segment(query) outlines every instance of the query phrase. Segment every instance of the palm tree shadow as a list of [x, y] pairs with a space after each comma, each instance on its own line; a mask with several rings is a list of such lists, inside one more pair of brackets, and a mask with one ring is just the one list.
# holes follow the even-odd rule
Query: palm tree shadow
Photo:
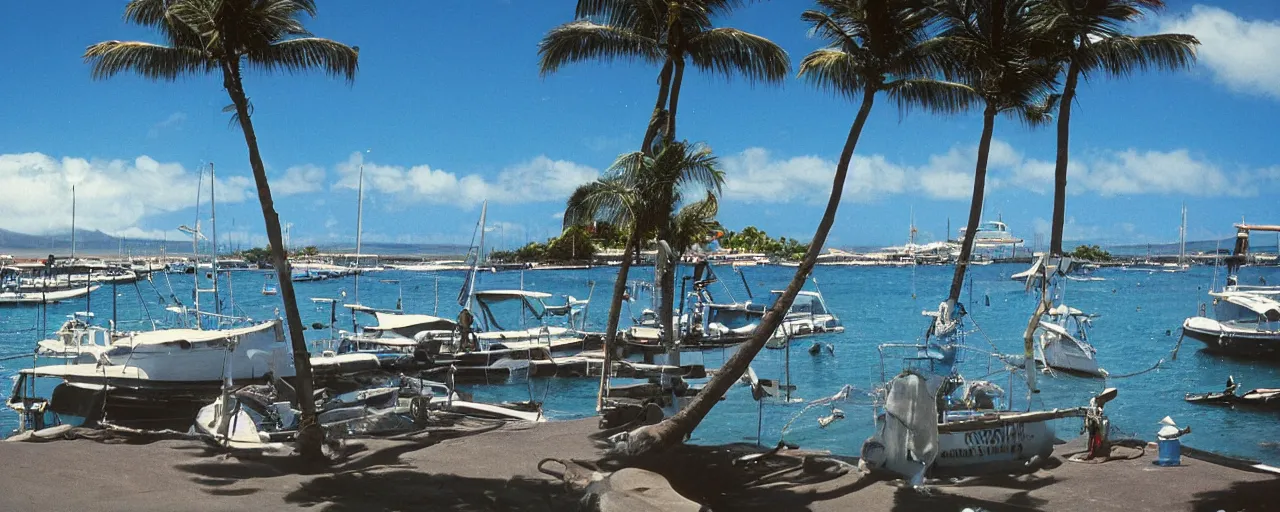
[[390, 471], [355, 471], [318, 477], [304, 483], [296, 490], [285, 496], [286, 503], [309, 507], [320, 505], [324, 511], [340, 511], [395, 510], [424, 507], [431, 510], [451, 510], [462, 511], [489, 510], [543, 512], [575, 510], [579, 503], [578, 496], [567, 491], [559, 482], [518, 477], [509, 480], [465, 477], [449, 474], [433, 474], [412, 470], [394, 470]]
[[1192, 510], [1199, 511], [1240, 510], [1259, 510], [1266, 509], [1265, 503], [1272, 503], [1280, 493], [1280, 479], [1252, 481], [1245, 482], [1241, 481], [1233, 482], [1229, 488], [1196, 493], [1192, 502]]
[[1008, 501], [1004, 503], [958, 496], [936, 491], [924, 491], [903, 487], [898, 490], [894, 496], [893, 511], [898, 512], [972, 509], [993, 512], [1018, 512], [1040, 509], [1047, 501], [1027, 496], [1025, 492], [1017, 494]]

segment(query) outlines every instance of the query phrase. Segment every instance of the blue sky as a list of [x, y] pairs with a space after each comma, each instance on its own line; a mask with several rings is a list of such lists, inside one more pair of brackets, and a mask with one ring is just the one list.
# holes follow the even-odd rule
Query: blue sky
[[[498, 241], [509, 246], [554, 235], [569, 191], [607, 167], [617, 154], [636, 149], [654, 102], [656, 67], [637, 63], [577, 64], [549, 77], [538, 76], [536, 46], [545, 31], [572, 18], [573, 2], [321, 2], [319, 16], [308, 25], [316, 34], [361, 47], [359, 75], [353, 85], [319, 75], [247, 75], [245, 86], [256, 108], [254, 120], [282, 219], [293, 224], [294, 242], [353, 243], [355, 228], [355, 168], [366, 162], [365, 240], [416, 242], [469, 241], [481, 200], [488, 198]], [[219, 234], [261, 244], [263, 230], [242, 136], [220, 109], [229, 102], [216, 77], [189, 77], [174, 83], [153, 83], [129, 76], [94, 82], [80, 56], [87, 45], [109, 39], [157, 41], [154, 33], [121, 22], [124, 1], [85, 2], [72, 11], [43, 2], [5, 2], [0, 87], [0, 190], [0, 228], [26, 232], [65, 231], [70, 222], [69, 184], [78, 181], [78, 226], [133, 236], [178, 236], [173, 227], [194, 222], [196, 168], [214, 161], [219, 173]], [[1072, 171], [1067, 238], [1110, 242], [1176, 241], [1180, 205], [1187, 204], [1191, 239], [1227, 236], [1239, 219], [1279, 221], [1280, 159], [1272, 149], [1280, 103], [1280, 6], [1271, 2], [1171, 3], [1169, 9], [1133, 30], [1190, 32], [1203, 40], [1200, 63], [1193, 71], [1083, 84], [1072, 120]], [[754, 223], [771, 234], [808, 239], [817, 223], [855, 106], [792, 78], [781, 86], [752, 85], [690, 71], [681, 96], [680, 137], [706, 142], [720, 155], [728, 180], [720, 219], [732, 229]], [[967, 214], [973, 156], [982, 123], [976, 115], [942, 118], [914, 112], [902, 118], [889, 102], [878, 103], [864, 132], [830, 246], [897, 244], [905, 241], [911, 210], [924, 237], [941, 238], [949, 217], [956, 230]], [[1000, 216], [1030, 243], [1049, 228], [1054, 137], [1052, 129], [1030, 132], [1013, 122], [1000, 122], [997, 126], [985, 216]], [[770, 38], [787, 49], [794, 63], [822, 43], [809, 38], [798, 14], [809, 5], [791, 0], [756, 3], [719, 22]]]

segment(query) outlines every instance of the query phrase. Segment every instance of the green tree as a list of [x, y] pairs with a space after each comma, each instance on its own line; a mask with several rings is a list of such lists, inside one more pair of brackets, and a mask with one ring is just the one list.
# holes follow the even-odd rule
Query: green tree
[[1079, 245], [1070, 255], [1076, 259], [1095, 262], [1106, 262], [1112, 260], [1112, 256], [1109, 252], [1104, 250], [1097, 245], [1087, 246], [1089, 245]]
[[564, 230], [560, 236], [548, 241], [546, 252], [546, 258], [553, 261], [575, 261], [590, 260], [597, 250], [590, 233], [582, 226], [570, 226]]
[[334, 41], [312, 36], [303, 25], [303, 17], [317, 15], [314, 0], [132, 0], [126, 5], [124, 17], [127, 22], [157, 30], [165, 40], [163, 44], [141, 42], [107, 41], [88, 47], [83, 57], [91, 66], [94, 79], [107, 79], [123, 72], [131, 72], [152, 80], [175, 81], [181, 76], [221, 74], [223, 86], [234, 106], [235, 117], [244, 135], [283, 301], [294, 358], [301, 415], [299, 435], [300, 452], [307, 457], [320, 457], [323, 434], [316, 421], [310, 362], [278, 219], [251, 119], [252, 109], [243, 85], [242, 72], [245, 67], [269, 73], [282, 71], [292, 73], [316, 69], [353, 82], [358, 66], [358, 50]]
[[1063, 256], [1063, 236], [1068, 165], [1070, 117], [1079, 78], [1101, 72], [1113, 77], [1125, 77], [1139, 70], [1156, 69], [1175, 70], [1187, 68], [1195, 62], [1195, 49], [1199, 42], [1194, 36], [1182, 34], [1127, 35], [1123, 29], [1125, 24], [1136, 21], [1143, 15], [1143, 10], [1157, 10], [1164, 7], [1164, 0], [1045, 0], [1037, 6], [1036, 14], [1040, 17], [1040, 29], [1048, 34], [1052, 43], [1050, 51], [1065, 64], [1065, 82], [1058, 108], [1054, 200], [1050, 249], [1050, 256]]
[[930, 61], [920, 51], [930, 17], [922, 2], [909, 0], [818, 0], [818, 9], [805, 12], [802, 16], [829, 45], [806, 56], [801, 65], [800, 76], [850, 99], [860, 99], [861, 103], [846, 140], [836, 170], [828, 203], [804, 257], [784, 293], [765, 314], [751, 339], [741, 346], [689, 405], [673, 416], [655, 425], [641, 428], [631, 434], [627, 450], [633, 453], [680, 443], [692, 432], [743, 373], [780, 324], [813, 268], [835, 219], [853, 153], [877, 94], [884, 91], [904, 109], [909, 105], [919, 105], [936, 111], [953, 112], [963, 109], [970, 94], [966, 87], [922, 77], [930, 69]]
[[[685, 195], [696, 192], [719, 192], [723, 182], [723, 175], [714, 156], [706, 146], [682, 141], [662, 144], [656, 154], [637, 152], [622, 154], [599, 180], [579, 187], [568, 199], [564, 218], [564, 227], [583, 226], [600, 220], [616, 226], [624, 226], [632, 232], [619, 269], [621, 289], [615, 288], [615, 305], [625, 289], [625, 276], [631, 262], [630, 255], [638, 248], [640, 234], [657, 232], [670, 237], [675, 230], [672, 225], [676, 210], [683, 204]], [[605, 342], [605, 368], [609, 368], [617, 330], [617, 317], [611, 309]], [[672, 333], [669, 316], [664, 322], [665, 333]], [[602, 376], [602, 396], [605, 380]], [[663, 303], [674, 302], [664, 298]]]

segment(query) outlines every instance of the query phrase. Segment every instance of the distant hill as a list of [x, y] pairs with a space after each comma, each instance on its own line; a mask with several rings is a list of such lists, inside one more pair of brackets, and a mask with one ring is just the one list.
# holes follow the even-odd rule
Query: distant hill
[[[83, 254], [92, 254], [101, 255], [126, 253], [127, 254], [159, 254], [163, 248], [165, 252], [176, 254], [191, 253], [190, 241], [170, 241], [118, 238], [96, 230], [77, 230], [75, 238], [76, 252]], [[71, 252], [71, 233], [51, 235], [33, 235], [0, 229], [0, 253], [24, 256], [32, 256], [50, 254], [65, 255]]]
[[[171, 240], [167, 241], [146, 239], [120, 238], [95, 230], [76, 230], [76, 253], [88, 255], [114, 255], [121, 254], [144, 255], [156, 255], [162, 252], [175, 255], [191, 254], [192, 250], [190, 240]], [[9, 254], [22, 257], [37, 257], [49, 254], [66, 255], [71, 253], [71, 233], [50, 235], [33, 235], [0, 229], [0, 254]], [[454, 255], [465, 254], [469, 248], [462, 245], [448, 244], [364, 243], [362, 249], [364, 253], [405, 256], [412, 255]], [[322, 252], [354, 252], [354, 246], [328, 245], [317, 245]], [[222, 245], [223, 253], [231, 252], [226, 246]]]

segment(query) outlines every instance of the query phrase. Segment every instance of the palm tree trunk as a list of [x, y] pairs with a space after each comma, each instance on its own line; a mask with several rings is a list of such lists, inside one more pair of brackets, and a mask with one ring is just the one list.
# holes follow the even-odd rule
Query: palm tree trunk
[[1074, 57], [1070, 63], [1062, 95], [1057, 123], [1057, 153], [1056, 157], [1054, 199], [1050, 248], [1050, 256], [1062, 256], [1064, 252], [1063, 247], [1063, 233], [1065, 225], [1065, 205], [1067, 181], [1069, 150], [1069, 128], [1071, 108], [1075, 93], [1080, 67]]
[[641, 151], [647, 154], [651, 153], [650, 148], [663, 120], [663, 115], [664, 107], [667, 102], [671, 85], [671, 79], [673, 64], [668, 58], [663, 67], [659, 77], [659, 83], [660, 87], [658, 97], [647, 129], [642, 144]]
[[666, 136], [668, 140], [675, 140], [676, 128], [676, 121], [679, 98], [685, 64], [683, 58], [678, 58], [674, 60], [675, 64], [675, 69], [672, 81], [670, 103], [668, 111], [668, 124]]
[[603, 409], [603, 400], [607, 393], [608, 379], [611, 373], [613, 355], [616, 345], [616, 340], [623, 297], [627, 287], [627, 281], [632, 259], [632, 255], [639, 243], [639, 230], [634, 228], [625, 245], [613, 291], [604, 339], [604, 359], [597, 404], [597, 413]]
[[248, 101], [242, 85], [238, 60], [224, 60], [222, 64], [225, 87], [236, 108], [239, 123], [242, 129], [249, 152], [249, 158], [264, 218], [271, 258], [277, 274], [280, 293], [283, 304], [294, 361], [296, 376], [294, 384], [301, 413], [298, 437], [300, 453], [305, 457], [322, 457], [321, 444], [323, 440], [323, 433], [316, 419], [312, 374], [309, 355], [291, 278], [291, 271], [284, 247], [279, 219], [274, 207], [271, 193], [248, 108]]
[[983, 129], [978, 150], [970, 212], [965, 235], [955, 270], [947, 301], [949, 305], [954, 305], [958, 300], [962, 291], [963, 283], [974, 245], [977, 231], [980, 221], [985, 190], [985, 179], [989, 153], [994, 126], [994, 119], [997, 112], [995, 106], [989, 103], [984, 112]]
[[632, 434], [631, 438], [634, 444], [629, 447], [634, 453], [678, 444], [690, 435], [716, 404], [746, 371], [750, 363], [763, 347], [786, 315], [813, 268], [835, 220], [852, 156], [866, 121], [873, 106], [875, 90], [868, 88], [844, 146], [833, 181], [833, 187], [822, 219], [800, 265], [784, 293], [765, 314], [750, 340], [742, 345], [687, 407], [670, 418], [650, 427], [643, 427]]
[[[664, 341], [668, 348], [668, 359], [667, 364], [679, 365], [679, 350], [676, 344], [678, 340], [674, 320], [675, 299], [674, 294], [675, 274], [678, 268], [678, 263], [671, 262], [671, 258], [675, 253], [665, 254], [659, 247], [657, 265], [662, 265], [661, 282], [660, 310], [659, 315], [662, 325]], [[671, 238], [669, 230], [660, 237], [670, 243]]]

